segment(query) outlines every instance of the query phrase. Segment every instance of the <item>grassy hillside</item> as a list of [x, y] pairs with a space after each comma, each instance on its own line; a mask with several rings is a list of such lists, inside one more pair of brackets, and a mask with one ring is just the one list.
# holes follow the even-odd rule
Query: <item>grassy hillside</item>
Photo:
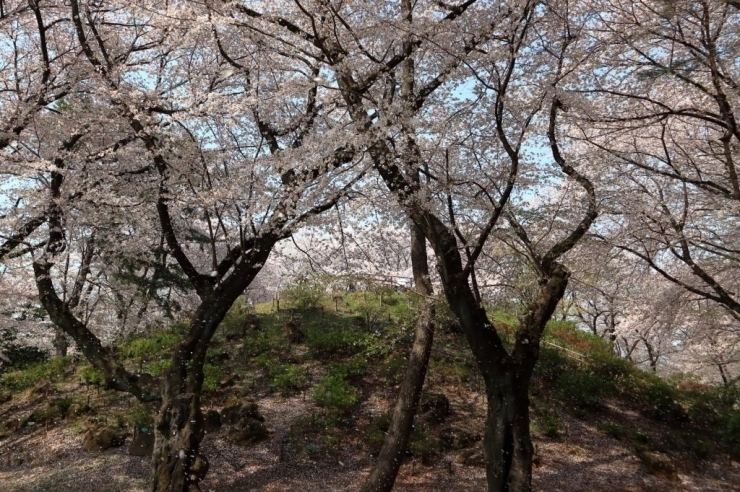
[[[412, 341], [416, 301], [413, 294], [401, 294], [383, 288], [327, 299], [314, 289], [303, 286], [288, 292], [277, 313], [271, 304], [259, 305], [249, 314], [242, 304], [233, 308], [214, 339], [206, 367], [204, 408], [217, 409], [248, 400], [288, 405], [295, 413], [283, 423], [266, 415], [279, 463], [350, 462], [348, 455], [356, 456], [358, 470], [367, 469], [373, 453], [378, 451], [389, 421], [389, 411]], [[740, 392], [737, 387], [719, 388], [705, 386], [686, 376], [665, 380], [642, 371], [611, 355], [610, 346], [604, 341], [561, 321], [548, 325], [531, 394], [533, 432], [538, 449], [537, 462], [550, 459], [547, 454], [578, 439], [578, 428], [592, 428], [615, 446], [637, 456], [657, 452], [669, 457], [674, 467], [684, 474], [702, 473], [707, 463], [731, 463], [740, 459]], [[156, 405], [139, 403], [127, 395], [100, 389], [101, 375], [84, 361], [69, 357], [57, 358], [0, 375], [0, 467], [19, 473], [34, 460], [12, 444], [55, 429], [78, 435], [92, 425], [109, 425], [127, 434], [151, 425]], [[437, 315], [437, 333], [422, 406], [408, 452], [411, 462], [436, 471], [478, 465], [477, 451], [485, 413], [483, 384], [465, 342], [448, 311], [441, 307]], [[168, 331], [124, 339], [116, 347], [130, 369], [159, 374], [168, 366], [168, 355], [186, 326], [175, 322]], [[498, 329], [512, 335], [517, 319], [500, 312], [491, 313]], [[300, 329], [300, 340], [290, 344], [285, 327], [290, 321]]]

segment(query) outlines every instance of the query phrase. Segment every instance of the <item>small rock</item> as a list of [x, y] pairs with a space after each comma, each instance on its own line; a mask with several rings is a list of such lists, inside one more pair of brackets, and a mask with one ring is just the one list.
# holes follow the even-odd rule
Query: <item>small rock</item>
[[226, 388], [233, 387], [236, 383], [236, 378], [232, 375], [228, 375], [224, 377], [219, 381], [219, 387], [222, 388]]
[[228, 427], [226, 433], [226, 440], [233, 444], [241, 446], [248, 446], [259, 442], [267, 438], [269, 433], [264, 423], [253, 418], [245, 417], [237, 423]]
[[83, 450], [91, 452], [94, 451], [102, 451], [114, 447], [120, 447], [125, 441], [125, 436], [120, 431], [105, 427], [101, 429], [92, 429], [88, 430], [85, 436], [83, 444]]
[[197, 455], [190, 469], [191, 475], [195, 478], [202, 480], [206, 475], [208, 471], [210, 466], [208, 461], [203, 455]]
[[482, 439], [480, 435], [475, 434], [459, 428], [447, 427], [440, 432], [439, 441], [440, 448], [443, 450], [459, 450], [469, 448]]
[[75, 403], [70, 406], [67, 412], [67, 416], [76, 417], [89, 413], [91, 409], [89, 405], [85, 404], [81, 404]]
[[645, 465], [649, 473], [657, 477], [673, 482], [680, 482], [677, 470], [674, 464], [668, 455], [659, 452], [639, 451], [637, 454], [640, 459]]
[[455, 463], [466, 466], [479, 467], [485, 466], [485, 459], [483, 451], [479, 449], [467, 449], [458, 454], [455, 458]]
[[208, 361], [213, 364], [218, 364], [220, 363], [231, 359], [231, 356], [227, 351], [223, 350], [219, 352], [208, 357]]
[[31, 394], [36, 395], [46, 395], [50, 393], [53, 393], [54, 389], [49, 379], [47, 378], [43, 378], [37, 382], [31, 390]]
[[22, 424], [21, 419], [17, 418], [13, 418], [4, 422], [4, 426], [7, 431], [9, 432], [13, 432], [17, 430], [21, 427]]
[[221, 416], [217, 411], [213, 410], [207, 410], [204, 415], [204, 429], [207, 433], [218, 431], [221, 427]]
[[129, 449], [128, 453], [132, 456], [151, 457], [153, 452], [155, 437], [151, 431], [144, 432], [139, 429], [137, 429], [134, 433]]
[[251, 418], [264, 423], [264, 419], [259, 412], [257, 404], [254, 402], [248, 402], [240, 405], [235, 405], [222, 409], [221, 414], [221, 423], [228, 425], [233, 425], [245, 418]]
[[419, 413], [427, 422], [439, 424], [444, 422], [450, 414], [450, 403], [448, 399], [445, 395], [437, 393], [426, 393], [422, 395], [419, 406]]

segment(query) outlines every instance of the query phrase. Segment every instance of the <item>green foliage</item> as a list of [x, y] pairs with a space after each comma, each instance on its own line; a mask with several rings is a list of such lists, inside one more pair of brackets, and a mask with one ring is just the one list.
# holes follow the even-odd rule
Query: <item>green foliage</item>
[[552, 407], [552, 405], [546, 405], [538, 399], [533, 397], [531, 400], [532, 418], [532, 432], [552, 438], [557, 438], [560, 434], [561, 422], [557, 414]]
[[346, 361], [338, 362], [333, 362], [329, 364], [328, 369], [330, 374], [336, 375], [344, 379], [351, 380], [356, 380], [362, 378], [367, 371], [367, 362], [365, 359], [355, 356]]
[[285, 364], [283, 365], [273, 365], [269, 371], [271, 379], [270, 386], [282, 394], [291, 394], [295, 392], [300, 391], [306, 388], [308, 384], [308, 377], [306, 371], [301, 365], [293, 364]]
[[534, 376], [539, 380], [545, 382], [552, 382], [567, 371], [576, 370], [575, 365], [564, 356], [560, 350], [550, 347], [544, 346], [540, 348], [540, 358], [534, 369]]
[[349, 329], [337, 327], [319, 327], [311, 326], [307, 331], [307, 336], [306, 343], [312, 356], [322, 358], [353, 355], [363, 350], [369, 343], [370, 335], [357, 332]]
[[181, 336], [176, 330], [168, 330], [164, 331], [157, 331], [154, 335], [146, 337], [139, 336], [130, 338], [123, 343], [120, 350], [125, 357], [132, 358], [139, 360], [145, 360], [153, 358], [158, 358], [172, 351], [181, 338]]
[[606, 353], [599, 351], [595, 353], [589, 353], [590, 362], [594, 373], [604, 380], [613, 382], [630, 376], [636, 369], [630, 362], [624, 359], [616, 357], [610, 353]]
[[334, 375], [327, 375], [321, 379], [314, 389], [313, 396], [314, 401], [320, 406], [331, 411], [345, 412], [355, 405], [359, 399], [358, 390], [340, 376]]
[[628, 435], [623, 425], [609, 421], [597, 423], [597, 427], [611, 437], [619, 440], [623, 439]]
[[162, 359], [164, 360], [159, 360], [143, 365], [143, 371], [154, 376], [158, 376], [163, 374], [167, 369], [171, 367], [172, 361], [171, 359]]
[[205, 363], [203, 370], [204, 372], [203, 389], [207, 391], [213, 391], [219, 388], [219, 384], [222, 376], [222, 370], [219, 366], [208, 363]]
[[421, 459], [422, 464], [430, 466], [438, 455], [438, 442], [425, 427], [418, 426], [414, 428], [409, 440], [408, 451], [414, 456]]
[[544, 334], [544, 340], [570, 350], [592, 357], [607, 357], [611, 356], [612, 350], [609, 342], [590, 332], [578, 328], [576, 324], [570, 321], [560, 320], [551, 320], [547, 325]]
[[437, 329], [449, 332], [454, 331], [458, 331], [459, 327], [459, 322], [456, 316], [452, 311], [445, 297], [441, 297], [436, 300], [434, 307], [435, 311], [434, 322]]
[[140, 402], [136, 402], [132, 406], [126, 413], [124, 416], [124, 421], [131, 426], [140, 430], [143, 427], [150, 427], [153, 422], [152, 408], [148, 405]]
[[403, 377], [404, 372], [408, 364], [408, 360], [400, 354], [395, 354], [385, 360], [380, 367], [379, 375], [390, 385], [394, 385], [399, 384]]
[[602, 406], [602, 401], [606, 393], [606, 389], [607, 383], [590, 371], [570, 371], [562, 374], [555, 382], [555, 392], [559, 399], [569, 406], [584, 410], [599, 410]]
[[634, 376], [625, 381], [621, 389], [624, 396], [638, 403], [641, 411], [645, 416], [658, 421], [669, 423], [679, 423], [688, 421], [688, 415], [678, 401], [678, 392], [674, 387], [655, 375], [643, 373], [639, 374], [635, 373]]
[[321, 308], [325, 299], [325, 288], [315, 277], [304, 277], [299, 279], [295, 284], [288, 287], [282, 291], [282, 298], [294, 309], [301, 311], [309, 311]]
[[376, 455], [379, 453], [385, 439], [386, 433], [389, 431], [392, 415], [390, 411], [383, 413], [376, 418], [372, 420], [365, 433], [364, 439], [366, 444], [369, 446], [371, 454]]
[[725, 421], [723, 436], [730, 446], [731, 452], [736, 459], [740, 458], [740, 410], [731, 410], [726, 414], [724, 419]]
[[10, 364], [3, 365], [2, 370], [4, 372], [10, 369], [22, 369], [34, 364], [46, 362], [49, 358], [48, 352], [37, 347], [25, 345], [17, 341], [17, 330], [11, 329], [2, 331], [0, 338], [0, 348], [4, 356], [11, 361]]
[[245, 320], [245, 315], [243, 307], [235, 305], [232, 309], [229, 310], [219, 326], [225, 336], [228, 338], [232, 336], [236, 336], [241, 334], [244, 328]]
[[262, 329], [256, 330], [248, 331], [244, 339], [243, 346], [243, 354], [248, 358], [255, 357], [267, 353], [285, 353], [288, 347], [288, 343], [282, 331], [279, 320], [274, 316], [265, 316]]
[[72, 362], [70, 357], [51, 358], [48, 361], [31, 365], [21, 370], [16, 370], [7, 372], [0, 376], [0, 386], [9, 390], [18, 391], [33, 387], [36, 383], [45, 378], [53, 381], [58, 380], [63, 376], [65, 370]]
[[105, 382], [104, 374], [99, 370], [91, 365], [87, 363], [80, 367], [79, 372], [81, 379], [82, 377], [83, 382], [89, 385], [99, 386], [103, 386]]

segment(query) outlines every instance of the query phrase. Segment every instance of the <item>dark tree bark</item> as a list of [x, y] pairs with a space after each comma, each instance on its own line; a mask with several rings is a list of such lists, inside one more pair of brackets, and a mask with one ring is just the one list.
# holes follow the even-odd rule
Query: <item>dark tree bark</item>
[[423, 233], [417, 225], [411, 225], [411, 258], [416, 292], [423, 296], [418, 319], [416, 323], [414, 341], [407, 365], [394, 408], [390, 425], [379, 454], [374, 466], [361, 489], [362, 492], [391, 492], [403, 459], [413, 427], [413, 423], [426, 375], [433, 342], [434, 326], [433, 320], [434, 314], [433, 300], [429, 298], [433, 293], [429, 275], [428, 260], [426, 250], [426, 241]]
[[[414, 340], [407, 367], [402, 381], [394, 408], [390, 425], [374, 467], [361, 489], [362, 492], [391, 492], [407, 448], [426, 375], [433, 342], [434, 328], [434, 303], [431, 298], [433, 290], [430, 278], [424, 231], [417, 224], [411, 223], [411, 259], [415, 290], [421, 297], [419, 317], [416, 322]], [[403, 45], [403, 50], [407, 58], [404, 62], [401, 85], [401, 96], [406, 105], [413, 104], [414, 82], [414, 61], [411, 55], [413, 51], [413, 45], [408, 38]], [[419, 172], [420, 158], [412, 130], [405, 129], [409, 151], [406, 159], [416, 170], [412, 177], [413, 183], [421, 185]], [[412, 7], [411, 0], [402, 0], [401, 5], [403, 20], [411, 25], [412, 17]]]
[[162, 402], [154, 427], [155, 441], [152, 459], [152, 492], [194, 492], [200, 490], [198, 485], [207, 471], [207, 459], [200, 453], [200, 444], [204, 434], [202, 413], [200, 407], [206, 352], [213, 335], [230, 308], [252, 281], [266, 260], [273, 246], [282, 237], [266, 235], [255, 240], [240, 262], [235, 264], [234, 271], [215, 288], [202, 284], [201, 289], [201, 303], [194, 315], [188, 332], [173, 353], [171, 366], [164, 377], [162, 393]]

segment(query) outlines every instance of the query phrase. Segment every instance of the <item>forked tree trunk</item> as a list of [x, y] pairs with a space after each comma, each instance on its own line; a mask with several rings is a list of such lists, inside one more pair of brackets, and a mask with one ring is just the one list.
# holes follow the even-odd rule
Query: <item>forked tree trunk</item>
[[[433, 342], [434, 324], [434, 306], [431, 299], [422, 299], [420, 316], [416, 324], [414, 341], [406, 370], [400, 386], [390, 425], [374, 467], [362, 487], [360, 492], [391, 492], [403, 459], [413, 427], [413, 421], [418, 405], [426, 375]], [[411, 245], [411, 257], [416, 291], [424, 297], [431, 296], [433, 292], [429, 276], [428, 261], [426, 251], [426, 242], [423, 232], [416, 226], [412, 224]]]
[[[153, 492], [199, 492], [198, 484], [207, 470], [205, 458], [199, 455], [200, 443], [204, 434], [202, 414], [198, 395], [191, 393], [184, 393], [171, 397], [165, 397], [156, 419], [154, 432], [155, 442], [152, 458]], [[169, 380], [166, 384], [172, 384]]]
[[488, 487], [488, 491], [524, 492], [531, 491], [531, 478], [533, 454], [534, 450], [530, 435], [529, 402], [528, 392], [530, 378], [516, 372], [515, 368], [495, 375], [495, 381], [487, 382], [487, 410], [486, 429], [483, 443]]

